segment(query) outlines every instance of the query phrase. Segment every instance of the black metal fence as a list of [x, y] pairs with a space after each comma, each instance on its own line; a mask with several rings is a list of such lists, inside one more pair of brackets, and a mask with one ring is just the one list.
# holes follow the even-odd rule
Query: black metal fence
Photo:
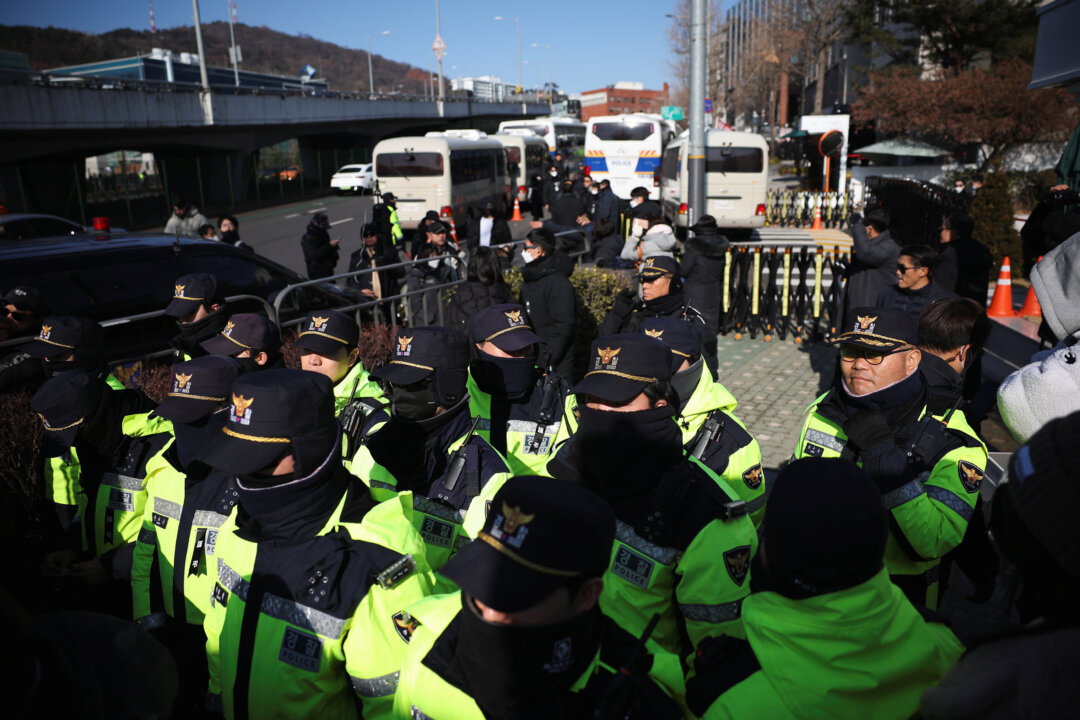
[[766, 223], [771, 227], [809, 228], [813, 224], [816, 213], [820, 209], [822, 224], [824, 228], [841, 228], [850, 226], [853, 203], [853, 196], [851, 192], [843, 193], [783, 189], [769, 190], [766, 205]]
[[878, 177], [866, 178], [865, 191], [865, 208], [884, 207], [890, 212], [890, 236], [900, 245], [918, 244], [934, 246], [938, 242], [942, 221], [953, 212], [970, 212], [970, 197], [932, 183], [906, 179]]

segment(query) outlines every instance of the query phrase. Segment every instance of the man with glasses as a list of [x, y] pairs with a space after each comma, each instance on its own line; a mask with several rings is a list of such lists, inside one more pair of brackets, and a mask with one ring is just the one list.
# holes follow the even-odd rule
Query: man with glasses
[[955, 297], [955, 294], [943, 287], [934, 280], [931, 269], [934, 264], [934, 252], [930, 247], [922, 245], [907, 245], [902, 248], [896, 267], [897, 284], [883, 288], [879, 294], [876, 303], [877, 307], [899, 309], [917, 318], [922, 310], [937, 300]]
[[840, 377], [836, 386], [812, 404], [793, 456], [798, 457], [842, 457], [859, 463], [874, 480], [890, 519], [890, 534], [884, 562], [892, 578], [913, 603], [936, 607], [938, 598], [938, 573], [941, 557], [961, 543], [972, 516], [986, 466], [987, 450], [960, 412], [928, 408], [932, 389], [919, 369], [920, 360], [915, 317], [895, 309], [863, 307], [852, 309], [850, 329], [833, 341], [840, 345]]

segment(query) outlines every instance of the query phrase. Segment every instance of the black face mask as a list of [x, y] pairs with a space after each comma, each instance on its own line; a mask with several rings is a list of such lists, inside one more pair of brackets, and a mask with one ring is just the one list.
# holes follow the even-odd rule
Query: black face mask
[[[177, 325], [181, 336], [187, 339], [203, 339], [209, 329], [210, 329], [219, 321], [219, 317], [220, 310], [209, 313], [206, 317], [196, 321], [185, 323], [177, 321]], [[215, 334], [211, 331], [210, 335]]]
[[476, 358], [471, 364], [470, 371], [479, 388], [490, 395], [501, 396], [511, 399], [518, 399], [526, 395], [536, 382], [536, 355], [517, 358], [505, 358], [492, 355], [476, 350]]
[[580, 404], [580, 420], [577, 434], [583, 450], [580, 457], [586, 476], [595, 485], [594, 489], [610, 501], [635, 494], [661, 475], [682, 457], [681, 434], [674, 420], [675, 408], [668, 406], [633, 412], [620, 412], [596, 410]]
[[233, 357], [240, 365], [240, 374], [244, 374], [260, 370], [264, 367], [258, 364], [252, 357]]
[[671, 384], [679, 398], [680, 410], [684, 409], [700, 381], [701, 376], [704, 363], [703, 359], [700, 358], [684, 370], [676, 373], [671, 380]]
[[470, 597], [462, 593], [463, 610], [459, 615], [458, 639], [454, 667], [462, 676], [472, 696], [487, 718], [542, 718], [561, 717], [561, 697], [579, 678], [594, 658], [598, 645], [599, 606], [555, 624], [528, 627], [492, 624], [483, 620]]
[[240, 240], [239, 234], [237, 230], [230, 230], [228, 231], [223, 231], [221, 234], [221, 241], [230, 244], [234, 244]]
[[191, 423], [184, 423], [174, 422], [173, 429], [178, 459], [182, 467], [186, 469], [191, 467], [210, 440], [217, 437], [221, 432], [227, 419], [227, 413], [219, 411]]
[[407, 421], [418, 422], [435, 416], [438, 405], [435, 397], [432, 379], [429, 378], [423, 381], [409, 385], [392, 385], [390, 395], [393, 415]]

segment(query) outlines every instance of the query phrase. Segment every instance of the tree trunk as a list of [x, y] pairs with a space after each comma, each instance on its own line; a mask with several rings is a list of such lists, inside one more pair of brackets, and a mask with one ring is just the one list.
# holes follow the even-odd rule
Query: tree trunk
[[823, 113], [823, 101], [826, 70], [825, 66], [827, 54], [824, 47], [818, 51], [816, 69], [815, 90], [814, 97], [813, 114], [819, 115]]

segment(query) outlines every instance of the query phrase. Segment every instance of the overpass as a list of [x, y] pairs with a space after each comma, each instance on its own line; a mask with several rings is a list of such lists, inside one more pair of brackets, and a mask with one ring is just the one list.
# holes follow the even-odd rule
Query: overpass
[[123, 149], [154, 153], [169, 190], [186, 194], [207, 208], [241, 206], [257, 193], [256, 158], [260, 149], [295, 137], [299, 141], [303, 167], [322, 184], [338, 163], [368, 159], [366, 153], [381, 137], [472, 127], [493, 132], [501, 120], [549, 113], [547, 103], [521, 101], [495, 102], [449, 96], [443, 101], [416, 96], [246, 88], [202, 88], [194, 84], [41, 74], [6, 75], [0, 83], [0, 199], [10, 211], [50, 212], [75, 218], [87, 214], [82, 202], [85, 157]]

